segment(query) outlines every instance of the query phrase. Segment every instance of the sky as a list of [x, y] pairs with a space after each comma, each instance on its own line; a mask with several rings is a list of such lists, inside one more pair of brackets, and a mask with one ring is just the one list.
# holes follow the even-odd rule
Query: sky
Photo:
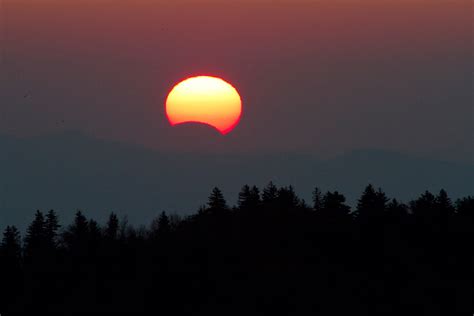
[[[30, 136], [71, 131], [80, 131], [101, 139], [114, 140], [167, 152], [197, 150], [209, 151], [220, 150], [232, 153], [309, 153], [321, 157], [329, 157], [360, 148], [376, 148], [456, 162], [474, 162], [472, 0], [317, 0], [313, 1], [283, 0], [278, 1], [104, 0], [1, 0], [0, 17], [0, 135]], [[193, 126], [201, 137], [222, 137], [226, 145], [217, 149], [212, 146], [192, 147], [190, 141], [177, 136], [180, 128], [168, 125], [164, 110], [164, 102], [172, 86], [186, 77], [205, 74], [219, 76], [232, 83], [240, 92], [243, 102], [243, 116], [235, 130], [225, 136], [200, 131], [208, 126]]]

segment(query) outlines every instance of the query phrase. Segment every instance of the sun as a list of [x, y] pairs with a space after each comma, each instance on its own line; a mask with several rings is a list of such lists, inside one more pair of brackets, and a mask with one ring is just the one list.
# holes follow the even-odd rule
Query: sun
[[238, 123], [240, 119], [242, 111], [242, 103], [240, 95], [232, 85], [220, 78], [208, 76], [198, 76], [186, 79], [175, 85], [169, 94], [166, 101], [166, 114], [171, 125], [193, 122], [207, 124], [213, 127], [223, 134], [229, 133]]

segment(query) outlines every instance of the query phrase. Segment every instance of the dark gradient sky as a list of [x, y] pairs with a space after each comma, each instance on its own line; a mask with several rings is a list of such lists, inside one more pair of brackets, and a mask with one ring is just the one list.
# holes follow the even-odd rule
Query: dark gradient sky
[[326, 0], [312, 1], [183, 1], [107, 0], [63, 1], [3, 0], [0, 18], [2, 63], [0, 67], [0, 134], [31, 135], [77, 130], [99, 138], [118, 140], [166, 151], [189, 149], [166, 122], [163, 103], [172, 84], [187, 76], [205, 74], [221, 76], [236, 86], [244, 100], [244, 113], [240, 125], [227, 136], [225, 150], [231, 152], [291, 152], [309, 153], [324, 157], [360, 148], [378, 148], [448, 160], [473, 162], [473, 87], [472, 0], [439, 0], [383, 1], [379, 0], [343, 1]]

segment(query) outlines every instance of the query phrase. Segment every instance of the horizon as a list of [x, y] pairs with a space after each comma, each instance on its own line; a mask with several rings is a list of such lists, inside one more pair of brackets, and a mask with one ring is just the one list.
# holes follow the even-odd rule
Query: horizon
[[[164, 149], [159, 148], [112, 138], [101, 137], [80, 129], [67, 129], [65, 130], [53, 131], [30, 135], [17, 135], [5, 133], [0, 133], [0, 137], [6, 138], [10, 138], [18, 140], [45, 140], [59, 137], [72, 136], [86, 138], [93, 140], [105, 142], [113, 144], [118, 144], [141, 149], [156, 153], [180, 155], [186, 154], [207, 155], [216, 155], [216, 154], [241, 156], [242, 155], [253, 155], [260, 156], [269, 154], [271, 155], [288, 154], [305, 156], [314, 158], [320, 160], [330, 160], [353, 153], [360, 152], [370, 152], [368, 151], [389, 153], [414, 158], [425, 159], [453, 164], [462, 165], [474, 166], [474, 160], [471, 161], [469, 156], [464, 157], [468, 160], [460, 159], [451, 160], [445, 157], [434, 157], [430, 153], [408, 152], [399, 151], [378, 147], [362, 147], [344, 150], [340, 152], [327, 155], [309, 150], [307, 151], [295, 152], [290, 149], [280, 150], [276, 149], [265, 152], [232, 152], [232, 148], [228, 149], [230, 151], [216, 152], [208, 151], [216, 148], [201, 148], [197, 150], [191, 149], [188, 151], [184, 148], [173, 151], [167, 153]], [[208, 128], [205, 133], [207, 136], [214, 135], [215, 139], [221, 140], [221, 144], [226, 144], [225, 136]], [[198, 129], [202, 129], [202, 123], [193, 122], [182, 124], [183, 128], [195, 131], [193, 127], [188, 126], [196, 123]], [[180, 137], [179, 133], [175, 133]]]
[[[263, 186], [272, 181], [281, 186], [293, 185], [303, 199], [309, 201], [315, 185], [324, 190], [338, 191], [347, 196], [349, 205], [354, 207], [358, 197], [364, 186], [370, 183], [385, 190], [389, 197], [396, 196], [406, 203], [426, 190], [434, 192], [444, 189], [455, 199], [472, 194], [474, 183], [474, 165], [439, 160], [377, 149], [355, 149], [333, 157], [317, 157], [312, 153], [295, 152], [237, 153], [209, 150], [220, 147], [211, 142], [202, 147], [206, 150], [189, 152], [161, 151], [134, 144], [104, 140], [78, 131], [56, 133], [23, 138], [10, 138], [0, 135], [0, 146], [10, 154], [0, 158], [0, 186], [2, 192], [0, 196], [0, 225], [13, 224], [23, 227], [36, 209], [46, 210], [55, 209], [63, 218], [70, 219], [76, 209], [81, 209], [88, 215], [104, 219], [111, 210], [122, 216], [129, 214], [131, 224], [139, 225], [151, 219], [157, 212], [162, 211], [184, 215], [191, 213], [201, 205], [212, 187], [218, 185], [230, 203], [235, 204], [240, 186], [244, 184]], [[197, 130], [208, 136], [212, 130], [188, 126], [182, 136], [187, 138], [189, 134], [196, 135]], [[175, 200], [180, 189], [185, 189], [189, 197], [184, 200]], [[223, 138], [215, 132], [216, 137]]]

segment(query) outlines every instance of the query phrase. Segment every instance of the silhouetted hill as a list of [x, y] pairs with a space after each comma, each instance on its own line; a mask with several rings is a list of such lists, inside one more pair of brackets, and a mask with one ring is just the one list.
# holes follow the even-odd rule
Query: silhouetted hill
[[101, 221], [111, 210], [128, 217], [130, 222], [136, 224], [148, 222], [161, 211], [184, 213], [194, 212], [205, 200], [213, 186], [220, 186], [230, 204], [235, 202], [242, 183], [255, 184], [262, 187], [271, 180], [280, 185], [293, 184], [308, 202], [311, 198], [311, 192], [316, 184], [323, 190], [339, 190], [348, 196], [349, 203], [353, 204], [367, 183], [383, 187], [389, 196], [410, 199], [427, 189], [436, 191], [444, 187], [453, 198], [472, 194], [474, 185], [474, 166], [429, 160], [380, 150], [359, 150], [328, 160], [321, 160], [309, 155], [285, 154], [205, 154], [203, 149], [225, 145], [220, 134], [207, 127], [199, 132], [198, 140], [193, 134], [195, 130], [184, 125], [178, 128], [177, 142], [187, 142], [193, 146], [184, 147], [188, 152], [159, 152], [133, 145], [96, 139], [74, 132], [24, 139], [0, 136], [0, 211], [0, 228], [7, 223], [22, 227], [32, 219], [33, 211], [55, 209], [64, 221], [70, 221], [75, 210], [81, 209]]
[[189, 122], [191, 123], [180, 124], [176, 125], [168, 130], [172, 133], [172, 137], [168, 137], [175, 143], [171, 147], [175, 150], [181, 152], [191, 152], [211, 150], [211, 152], [215, 152], [217, 150], [222, 149], [228, 144], [228, 138], [223, 135], [213, 127], [206, 124]]

